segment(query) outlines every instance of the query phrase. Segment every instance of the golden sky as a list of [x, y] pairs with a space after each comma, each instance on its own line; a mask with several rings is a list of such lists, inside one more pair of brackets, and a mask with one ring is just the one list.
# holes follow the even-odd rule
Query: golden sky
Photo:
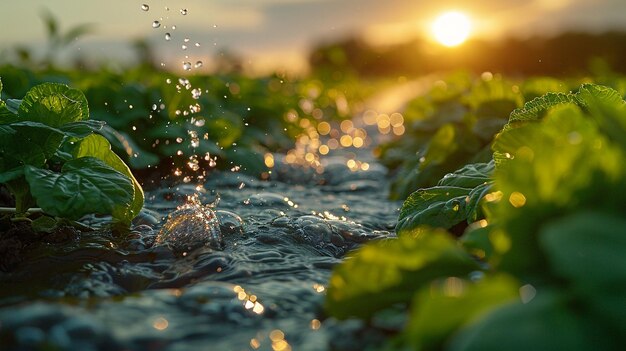
[[[536, 34], [552, 34], [569, 29], [600, 31], [611, 29], [626, 29], [626, 0], [474, 0], [470, 1], [370, 0], [193, 0], [181, 1], [161, 0], [151, 1], [109, 0], [105, 1], [43, 0], [4, 1], [0, 8], [0, 62], [8, 57], [9, 48], [18, 45], [40, 48], [45, 41], [45, 30], [39, 15], [47, 7], [58, 19], [63, 29], [82, 23], [94, 23], [96, 31], [67, 49], [66, 55], [78, 54], [103, 60], [129, 59], [133, 55], [128, 42], [138, 38], [146, 38], [154, 45], [159, 56], [166, 65], [177, 65], [185, 55], [192, 61], [207, 58], [217, 50], [226, 48], [247, 57], [251, 64], [259, 66], [270, 65], [274, 66], [302, 64], [310, 47], [315, 44], [356, 34], [364, 35], [367, 39], [380, 44], [402, 41], [417, 35], [427, 35], [432, 22], [439, 13], [449, 10], [463, 11], [473, 20], [473, 37], [493, 39], [510, 34], [525, 36]], [[160, 22], [160, 27], [155, 29], [151, 25], [155, 20]], [[141, 9], [142, 3], [149, 6], [148, 12]], [[171, 40], [165, 41], [165, 33], [171, 33]], [[181, 9], [188, 10], [184, 16]]]

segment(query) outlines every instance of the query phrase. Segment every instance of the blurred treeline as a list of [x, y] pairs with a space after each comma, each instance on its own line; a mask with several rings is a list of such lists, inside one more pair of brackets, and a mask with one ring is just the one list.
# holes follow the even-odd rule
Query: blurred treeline
[[626, 73], [626, 32], [587, 33], [577, 32], [568, 32], [553, 37], [509, 38], [498, 41], [471, 40], [458, 47], [452, 48], [439, 47], [423, 39], [416, 39], [407, 43], [383, 46], [374, 46], [359, 38], [351, 38], [328, 44], [319, 45], [309, 56], [309, 62], [314, 72], [352, 71], [362, 76], [405, 75], [409, 76], [458, 69], [463, 69], [479, 73], [486, 71], [498, 72], [513, 75], [540, 75], [563, 76], [574, 74], [599, 73], [598, 70], [611, 69], [615, 72]]

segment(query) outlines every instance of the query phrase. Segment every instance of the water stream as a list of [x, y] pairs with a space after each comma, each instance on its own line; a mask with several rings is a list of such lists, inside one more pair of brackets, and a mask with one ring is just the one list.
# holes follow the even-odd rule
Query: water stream
[[[401, 203], [387, 200], [388, 179], [386, 169], [371, 156], [371, 148], [358, 151], [358, 159], [369, 164], [369, 169], [353, 171], [346, 166], [344, 151], [339, 150], [324, 158], [324, 170], [322, 174], [285, 163], [277, 156], [271, 180], [263, 181], [233, 172], [213, 173], [203, 185], [205, 191], [198, 193], [195, 185], [163, 186], [147, 192], [144, 212], [129, 235], [121, 236], [106, 232], [85, 233], [77, 240], [62, 245], [42, 244], [30, 253], [27, 262], [11, 273], [0, 276], [0, 342], [5, 350], [292, 350], [355, 349], [344, 337], [351, 325], [324, 319], [322, 308], [326, 285], [333, 267], [352, 249], [369, 240], [392, 236]], [[224, 247], [202, 246], [194, 250], [175, 250], [158, 238], [159, 229], [170, 214], [195, 194], [201, 203], [210, 204], [218, 195], [221, 201], [212, 209], [220, 220]], [[399, 106], [387, 101], [385, 109], [397, 110]], [[383, 103], [384, 98], [378, 97], [371, 104], [378, 108], [384, 108], [374, 102]], [[398, 96], [396, 90], [387, 96]], [[412, 93], [420, 92], [413, 86]]]

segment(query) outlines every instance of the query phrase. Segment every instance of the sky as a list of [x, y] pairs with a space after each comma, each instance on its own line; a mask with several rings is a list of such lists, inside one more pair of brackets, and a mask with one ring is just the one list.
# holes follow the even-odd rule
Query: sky
[[[465, 1], [443, 0], [236, 0], [116, 0], [94, 1], [56, 0], [25, 0], [19, 1], [0, 0], [0, 62], [8, 59], [10, 50], [18, 44], [39, 50], [46, 45], [46, 33], [41, 17], [42, 10], [49, 10], [59, 21], [62, 31], [78, 24], [89, 23], [94, 24], [94, 32], [76, 41], [65, 50], [64, 56], [80, 55], [87, 58], [106, 62], [127, 61], [134, 56], [129, 42], [142, 38], [154, 45], [157, 59], [167, 68], [174, 69], [181, 68], [183, 62], [207, 62], [203, 69], [210, 66], [211, 57], [218, 50], [226, 49], [246, 58], [246, 63], [259, 69], [303, 68], [307, 54], [312, 46], [353, 35], [359, 35], [374, 43], [380, 44], [400, 42], [418, 35], [428, 35], [430, 25], [437, 15], [448, 10], [462, 11], [470, 17], [473, 23], [473, 37], [495, 40], [506, 35], [526, 37], [536, 34], [552, 35], [565, 30], [603, 31], [613, 29], [626, 30], [626, 0], [479, 0]], [[159, 21], [160, 27], [153, 28], [153, 21]], [[165, 33], [171, 33], [171, 40], [165, 40]], [[142, 10], [143, 3], [150, 7], [147, 11]]]

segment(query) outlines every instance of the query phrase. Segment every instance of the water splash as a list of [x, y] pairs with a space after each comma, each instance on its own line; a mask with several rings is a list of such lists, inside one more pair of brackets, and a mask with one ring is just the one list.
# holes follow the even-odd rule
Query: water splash
[[220, 228], [220, 222], [213, 208], [219, 203], [219, 197], [212, 203], [204, 206], [199, 200], [197, 195], [188, 196], [187, 203], [181, 206], [175, 211], [169, 214], [166, 222], [158, 233], [155, 243], [168, 245], [175, 253], [185, 256], [189, 252], [202, 247], [209, 247], [213, 249], [220, 250], [224, 248], [224, 243], [222, 234]]

